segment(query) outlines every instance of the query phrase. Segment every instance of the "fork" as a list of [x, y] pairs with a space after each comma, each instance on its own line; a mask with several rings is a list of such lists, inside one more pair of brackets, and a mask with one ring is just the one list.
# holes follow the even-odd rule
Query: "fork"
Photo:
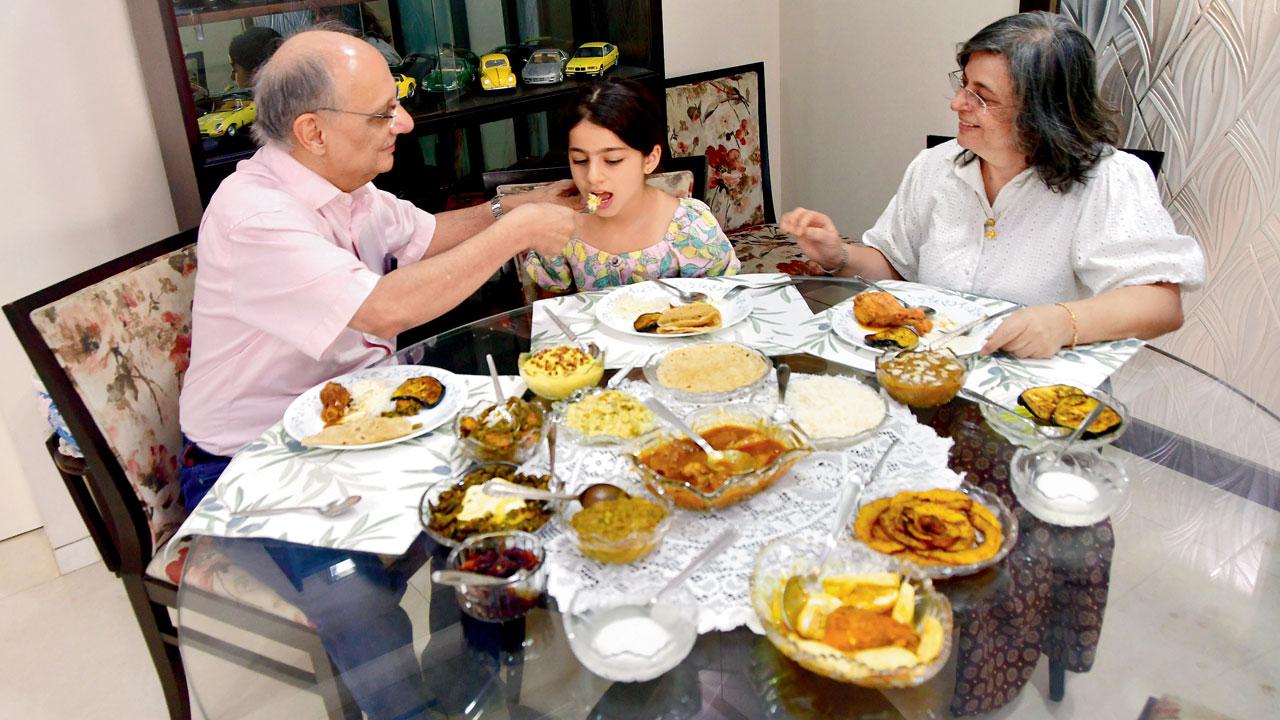
[[746, 291], [767, 290], [788, 286], [792, 282], [786, 281], [763, 285], [749, 285], [747, 284], [737, 285], [727, 291], [721, 298], [723, 300], [729, 300]]

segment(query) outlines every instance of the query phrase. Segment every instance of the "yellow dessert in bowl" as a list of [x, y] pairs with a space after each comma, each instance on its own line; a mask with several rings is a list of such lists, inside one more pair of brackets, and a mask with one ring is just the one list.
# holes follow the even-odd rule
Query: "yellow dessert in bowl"
[[518, 363], [519, 374], [533, 393], [548, 400], [560, 400], [568, 397], [579, 389], [594, 386], [602, 380], [604, 369], [604, 359], [602, 350], [592, 355], [577, 347], [564, 345], [546, 348], [530, 353], [521, 353]]

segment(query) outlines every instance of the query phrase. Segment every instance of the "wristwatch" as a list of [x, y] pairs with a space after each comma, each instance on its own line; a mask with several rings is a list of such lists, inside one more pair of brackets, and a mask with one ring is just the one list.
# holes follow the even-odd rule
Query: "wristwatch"
[[489, 206], [492, 214], [495, 221], [501, 218], [503, 214], [502, 201], [502, 197], [500, 194], [495, 196], [489, 201]]

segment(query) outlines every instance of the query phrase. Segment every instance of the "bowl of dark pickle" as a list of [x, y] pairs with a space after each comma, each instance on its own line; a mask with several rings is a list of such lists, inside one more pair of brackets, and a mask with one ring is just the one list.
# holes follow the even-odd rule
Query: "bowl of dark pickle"
[[517, 531], [508, 531], [473, 536], [451, 551], [446, 561], [447, 569], [474, 573], [503, 579], [507, 582], [479, 586], [463, 585], [455, 587], [458, 604], [466, 614], [481, 621], [500, 622], [512, 620], [522, 617], [538, 604], [545, 590], [546, 576], [544, 569], [545, 551], [540, 541], [530, 533]]

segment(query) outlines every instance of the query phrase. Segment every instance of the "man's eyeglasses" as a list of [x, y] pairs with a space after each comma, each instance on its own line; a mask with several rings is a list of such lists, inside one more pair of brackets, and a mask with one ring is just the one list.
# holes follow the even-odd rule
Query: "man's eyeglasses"
[[1002, 104], [990, 103], [985, 100], [975, 92], [967, 87], [965, 83], [964, 71], [960, 69], [947, 74], [952, 90], [952, 98], [956, 93], [963, 92], [967, 94], [969, 100], [978, 104], [981, 112], [987, 112], [1004, 107]]
[[372, 119], [386, 120], [388, 125], [393, 124], [398, 116], [401, 107], [397, 104], [390, 113], [370, 113], [346, 110], [338, 108], [326, 107], [315, 108], [315, 111], [327, 111], [360, 116]]

